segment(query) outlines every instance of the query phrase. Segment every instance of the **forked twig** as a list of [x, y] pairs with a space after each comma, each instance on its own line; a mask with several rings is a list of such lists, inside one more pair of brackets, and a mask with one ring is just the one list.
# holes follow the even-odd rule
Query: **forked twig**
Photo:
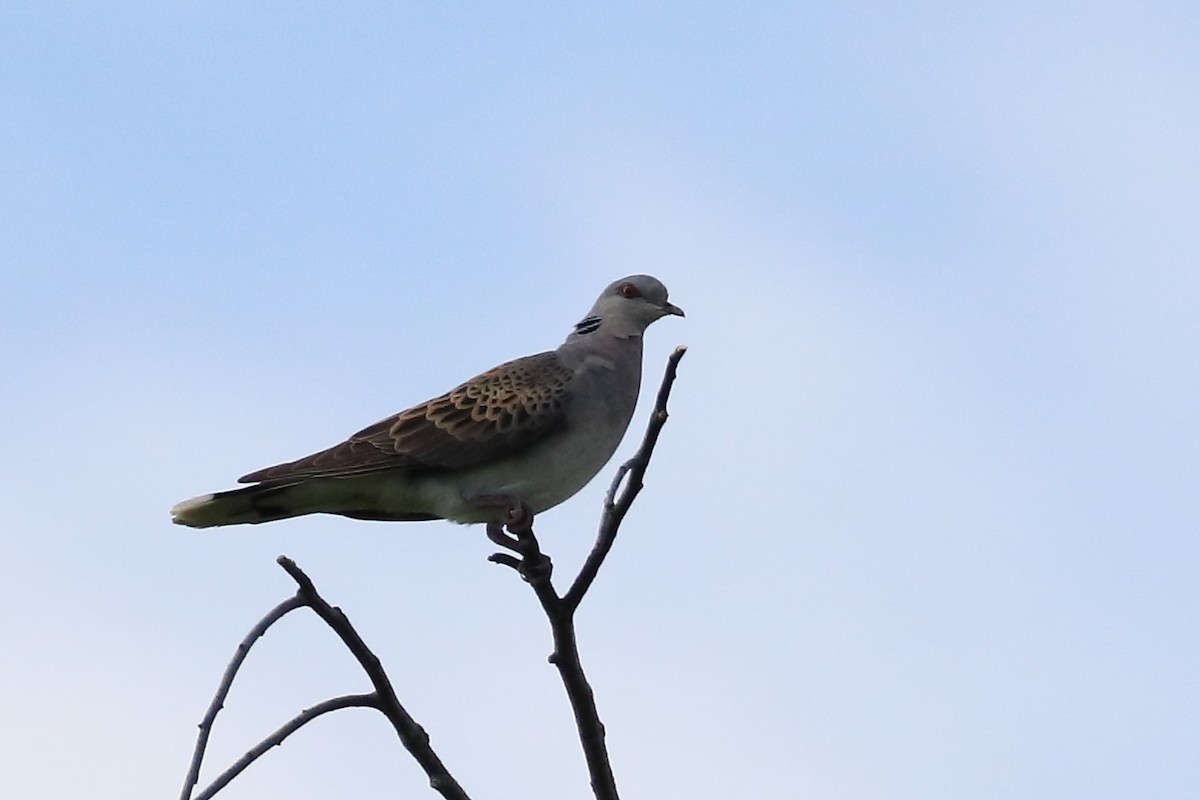
[[468, 800], [467, 794], [453, 777], [431, 747], [428, 734], [411, 716], [401, 704], [379, 659], [366, 645], [340, 608], [330, 606], [317, 592], [311, 580], [289, 557], [281, 556], [276, 560], [296, 581], [300, 587], [298, 594], [337, 634], [359, 662], [374, 686], [379, 709], [392, 724], [404, 746], [426, 772], [431, 787], [449, 800]]
[[276, 622], [288, 613], [305, 605], [303, 599], [298, 595], [294, 595], [278, 605], [264, 616], [251, 630], [239, 644], [223, 675], [218, 688], [199, 726], [199, 731], [191, 762], [180, 796], [181, 800], [189, 800], [195, 788], [213, 724], [217, 715], [223, 707], [235, 676], [253, 644]]
[[[239, 646], [225, 672], [216, 694], [201, 724], [197, 743], [181, 795], [181, 800], [208, 800], [257, 759], [301, 727], [328, 712], [349, 707], [375, 707], [389, 719], [405, 747], [425, 770], [431, 787], [448, 800], [469, 800], [468, 796], [446, 768], [431, 747], [427, 733], [408, 713], [400, 703], [378, 657], [368, 648], [343, 612], [327, 603], [320, 595], [308, 575], [288, 557], [280, 556], [277, 561], [299, 585], [297, 594], [277, 606], [255, 625]], [[374, 686], [374, 692], [330, 699], [305, 710], [254, 746], [240, 759], [197, 795], [193, 795], [213, 723], [224, 703], [233, 680], [253, 643], [289, 611], [308, 606], [335, 632], [359, 662]]]

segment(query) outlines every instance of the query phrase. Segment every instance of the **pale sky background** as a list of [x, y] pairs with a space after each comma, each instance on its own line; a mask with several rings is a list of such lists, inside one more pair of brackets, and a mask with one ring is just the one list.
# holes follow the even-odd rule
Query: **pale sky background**
[[[508, 571], [490, 564], [483, 529], [316, 518], [215, 532], [171, 526], [167, 508], [254, 468], [309, 453], [506, 359], [555, 347], [608, 281], [636, 271], [660, 276], [689, 317], [658, 322], [647, 335], [646, 386], [654, 386], [674, 344], [690, 345], [648, 483], [579, 618], [581, 642], [624, 798], [973, 798], [1198, 798], [1200, 791], [1200, 8], [1194, 3], [820, 4], [393, 4], [11, 2], [0, 7], [0, 481], [0, 704], [0, 797], [175, 798], [201, 717], [236, 642], [294, 586], [272, 559], [291, 554], [361, 629], [443, 758], [474, 798], [589, 797], [582, 758], [534, 595]], [[225, 798], [435, 797], [381, 716], [355, 709], [319, 721], [270, 754], [224, 793]], [[332, 635], [310, 616], [294, 616], [258, 644], [214, 732], [208, 777], [302, 707], [368, 685]], [[587, 551], [613, 464], [577, 498], [539, 518], [538, 531], [563, 580]], [[647, 417], [644, 402], [619, 456], [631, 455]]]

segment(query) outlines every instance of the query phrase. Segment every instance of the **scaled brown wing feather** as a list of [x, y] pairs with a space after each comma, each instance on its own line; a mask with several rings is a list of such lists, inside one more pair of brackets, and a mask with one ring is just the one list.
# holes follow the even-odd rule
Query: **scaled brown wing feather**
[[256, 471], [240, 478], [241, 483], [279, 482], [316, 477], [340, 477], [396, 468], [454, 468], [489, 461], [522, 448], [554, 430], [562, 422], [573, 372], [559, 362], [556, 353], [548, 352], [508, 362], [467, 381], [446, 394], [369, 426], [339, 445], [301, 459]]

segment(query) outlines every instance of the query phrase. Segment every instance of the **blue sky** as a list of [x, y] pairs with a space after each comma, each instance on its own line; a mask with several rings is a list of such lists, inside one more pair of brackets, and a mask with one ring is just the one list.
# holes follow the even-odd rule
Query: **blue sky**
[[[484, 558], [492, 549], [478, 528], [305, 519], [248, 529], [191, 532], [168, 524], [168, 507], [253, 469], [313, 451], [508, 358], [555, 347], [608, 281], [636, 271], [658, 275], [689, 317], [659, 323], [647, 334], [647, 386], [677, 342], [690, 345], [649, 481], [580, 617], [580, 641], [625, 796], [874, 798], [1194, 798], [1200, 790], [1199, 414], [1200, 15], [1193, 4], [837, 4], [650, 4], [469, 6], [11, 3], [0, 10], [0, 346], [4, 503], [0, 505], [3, 705], [0, 795], [146, 797], [178, 792], [198, 721], [236, 641], [292, 587], [272, 558], [291, 554], [356, 622], [458, 779], [477, 798], [584, 796], [586, 777], [532, 592]], [[228, 789], [225, 798], [422, 795], [425, 782], [380, 718], [350, 710], [309, 727]], [[214, 733], [211, 767], [222, 766], [301, 707], [367, 684], [315, 620], [295, 618], [260, 642]], [[579, 496], [539, 518], [539, 534], [564, 575], [587, 553], [609, 469]]]

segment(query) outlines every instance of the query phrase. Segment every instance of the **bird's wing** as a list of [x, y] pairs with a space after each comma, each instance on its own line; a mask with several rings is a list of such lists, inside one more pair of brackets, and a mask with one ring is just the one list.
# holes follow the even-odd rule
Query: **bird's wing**
[[470, 379], [448, 393], [390, 417], [363, 429], [341, 444], [299, 460], [262, 469], [239, 478], [241, 483], [280, 482], [306, 478], [347, 476], [396, 468], [459, 468], [487, 462], [523, 448], [555, 430], [563, 422], [573, 371], [561, 363], [556, 353], [548, 352], [508, 362]]

